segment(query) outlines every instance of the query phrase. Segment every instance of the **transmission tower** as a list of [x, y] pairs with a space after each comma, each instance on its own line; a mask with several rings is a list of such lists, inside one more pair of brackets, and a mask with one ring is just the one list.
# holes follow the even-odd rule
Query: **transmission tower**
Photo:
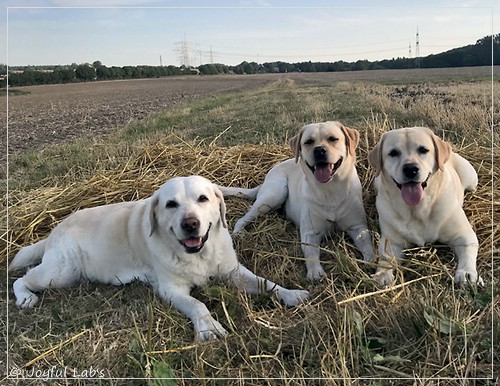
[[411, 41], [409, 44], [409, 56], [407, 57], [411, 58], [412, 57], [411, 46]]
[[183, 41], [179, 42], [175, 42], [174, 44], [175, 46], [174, 51], [175, 51], [177, 55], [177, 59], [179, 60], [180, 66], [190, 67], [191, 65], [190, 59], [189, 55], [191, 50], [189, 46], [189, 44], [191, 44], [186, 41], [186, 36], [184, 35]]
[[419, 36], [419, 32], [418, 27], [417, 25], [416, 38], [416, 45], [415, 54], [416, 58], [415, 65], [416, 63], [416, 68], [420, 68], [420, 51]]

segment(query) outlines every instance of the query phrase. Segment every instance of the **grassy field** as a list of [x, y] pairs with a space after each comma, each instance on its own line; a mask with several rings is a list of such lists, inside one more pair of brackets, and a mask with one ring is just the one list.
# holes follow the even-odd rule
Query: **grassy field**
[[[89, 384], [80, 378], [98, 378], [91, 384], [116, 385], [223, 385], [485, 385], [500, 382], [498, 367], [492, 368], [492, 363], [499, 364], [500, 323], [498, 249], [498, 233], [492, 217], [498, 218], [498, 189], [492, 185], [500, 175], [499, 165], [493, 162], [492, 151], [498, 151], [499, 137], [498, 126], [492, 131], [491, 121], [500, 119], [498, 95], [492, 112], [491, 85], [488, 81], [459, 78], [378, 81], [374, 79], [341, 81], [317, 74], [313, 77], [293, 75], [278, 77], [264, 87], [192, 101], [126, 126], [100, 139], [82, 139], [70, 144], [46, 147], [42, 152], [26, 152], [11, 159], [8, 229], [3, 229], [2, 249], [12, 257], [18, 248], [45, 236], [55, 224], [77, 208], [146, 197], [165, 180], [176, 175], [201, 174], [220, 184], [256, 186], [274, 164], [291, 156], [287, 141], [306, 123], [336, 119], [361, 131], [361, 143], [356, 153], [369, 223], [377, 240], [377, 215], [374, 207], [373, 172], [367, 163], [367, 154], [384, 131], [404, 126], [425, 125], [452, 143], [454, 149], [472, 162], [480, 177], [480, 189], [466, 197], [466, 212], [481, 242], [477, 268], [487, 284], [485, 288], [457, 289], [451, 282], [457, 261], [447, 247], [436, 245], [409, 251], [410, 258], [402, 268], [398, 287], [380, 291], [370, 277], [371, 271], [345, 235], [335, 233], [322, 243], [322, 259], [327, 275], [317, 284], [307, 281], [296, 228], [275, 214], [260, 219], [234, 244], [243, 263], [257, 273], [288, 287], [308, 288], [312, 295], [308, 303], [288, 310], [268, 296], [250, 297], [218, 281], [192, 292], [231, 333], [227, 338], [205, 344], [195, 342], [189, 320], [156, 297], [151, 289], [137, 282], [120, 288], [87, 283], [75, 288], [46, 291], [34, 310], [18, 311], [13, 304], [11, 286], [18, 273], [10, 276], [1, 289], [12, 298], [4, 300], [4, 329], [8, 334], [8, 377], [35, 377], [21, 384], [44, 384], [42, 377], [53, 377], [52, 384]], [[247, 200], [228, 199], [228, 221], [232, 225], [249, 207]], [[177, 380], [154, 380], [163, 377]]]

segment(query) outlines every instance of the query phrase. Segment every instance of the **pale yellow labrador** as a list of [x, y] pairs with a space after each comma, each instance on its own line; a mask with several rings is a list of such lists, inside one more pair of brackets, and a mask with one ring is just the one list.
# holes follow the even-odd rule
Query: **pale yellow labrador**
[[225, 217], [226, 209], [222, 194], [216, 185], [201, 176], [173, 178], [163, 185], [149, 198], [133, 202], [127, 202], [81, 210], [74, 213], [59, 224], [50, 234], [48, 238], [20, 250], [10, 265], [10, 271], [35, 264], [41, 263], [29, 270], [25, 276], [16, 280], [13, 286], [17, 306], [21, 308], [33, 307], [38, 302], [37, 292], [47, 289], [70, 286], [82, 279], [117, 285], [139, 280], [152, 286], [161, 298], [169, 302], [192, 321], [197, 339], [202, 341], [227, 334], [222, 325], [212, 317], [204, 303], [190, 296], [191, 287], [205, 285], [210, 277], [222, 277], [249, 293], [274, 292], [286, 306], [294, 306], [308, 297], [308, 291], [286, 289], [270, 281], [257, 276], [238, 262], [227, 227]]
[[439, 241], [452, 247], [458, 259], [458, 267], [455, 274], [455, 282], [460, 285], [468, 281], [482, 284], [482, 280], [478, 275], [476, 269], [476, 261], [478, 249], [478, 240], [462, 208], [465, 192], [475, 190], [478, 182], [477, 174], [469, 162], [451, 150], [451, 146], [433, 133], [429, 128], [419, 127], [412, 127], [385, 132], [378, 143], [369, 154], [369, 161], [376, 171], [375, 186], [377, 192], [376, 205], [379, 217], [381, 236], [379, 251], [379, 266], [376, 277], [384, 285], [390, 285], [394, 282], [393, 267], [401, 258], [403, 250], [413, 245], [422, 246], [428, 243]]
[[363, 255], [366, 262], [375, 259], [370, 232], [368, 231], [366, 217], [362, 199], [362, 189], [355, 165], [355, 153], [359, 140], [359, 132], [334, 121], [305, 125], [297, 135], [289, 141], [295, 157], [277, 165], [270, 170], [261, 186], [251, 189], [220, 187], [225, 196], [232, 195], [256, 199], [247, 213], [235, 224], [233, 233], [238, 233], [256, 218], [273, 210], [282, 208], [285, 215], [300, 229], [301, 243], [309, 279], [318, 279], [325, 274], [320, 262], [320, 243], [324, 236], [336, 226], [341, 230], [347, 232]]

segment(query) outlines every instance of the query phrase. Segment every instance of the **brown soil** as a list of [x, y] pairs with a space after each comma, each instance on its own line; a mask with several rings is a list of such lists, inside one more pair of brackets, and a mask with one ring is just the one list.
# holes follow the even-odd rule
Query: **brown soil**
[[0, 118], [2, 133], [0, 140], [0, 147], [4, 150], [0, 156], [0, 162], [4, 163], [6, 159], [7, 139], [6, 121], [8, 125], [8, 152], [12, 154], [27, 149], [38, 149], [46, 145], [80, 138], [98, 136], [134, 121], [146, 118], [153, 113], [169, 109], [178, 104], [186, 101], [223, 93], [258, 87], [277, 78], [262, 76], [213, 76], [207, 77], [192, 76], [184, 77], [98, 82], [74, 84], [33, 86], [16, 89], [30, 93], [26, 95], [9, 95], [7, 111], [7, 97], [0, 98]]

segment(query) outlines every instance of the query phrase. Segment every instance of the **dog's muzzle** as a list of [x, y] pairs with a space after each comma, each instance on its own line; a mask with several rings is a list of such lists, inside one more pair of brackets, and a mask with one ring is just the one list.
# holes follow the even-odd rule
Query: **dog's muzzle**
[[212, 224], [211, 222], [208, 229], [206, 233], [203, 237], [198, 237], [192, 236], [183, 240], [179, 240], [179, 242], [184, 248], [186, 252], [191, 254], [194, 253], [199, 253], [203, 248], [209, 237], [209, 234]]
[[409, 181], [402, 184], [398, 183], [393, 177], [393, 181], [401, 192], [401, 195], [405, 203], [410, 206], [414, 206], [420, 203], [424, 196], [424, 191], [427, 186], [430, 175], [429, 173], [425, 181], [421, 182]]
[[338, 161], [334, 164], [322, 161], [318, 162], [313, 166], [309, 165], [306, 161], [308, 167], [311, 171], [318, 182], [322, 183], [326, 183], [330, 181], [335, 173], [340, 167], [343, 161], [343, 157], [340, 157]]

